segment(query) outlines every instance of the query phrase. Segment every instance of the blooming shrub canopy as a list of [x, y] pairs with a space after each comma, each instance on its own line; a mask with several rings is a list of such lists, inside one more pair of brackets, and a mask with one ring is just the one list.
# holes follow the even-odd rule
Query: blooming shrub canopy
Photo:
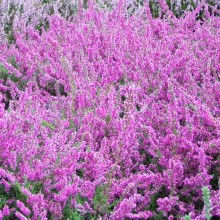
[[[129, 219], [182, 219], [188, 213], [192, 219], [205, 219], [206, 206], [203, 201], [202, 189], [205, 185], [210, 191], [211, 215], [220, 215], [220, 192], [218, 183], [220, 168], [220, 18], [209, 13], [207, 4], [200, 3], [194, 12], [186, 12], [184, 17], [177, 18], [166, 8], [166, 4], [161, 1], [162, 9], [164, 14], [163, 18], [153, 18], [148, 3], [143, 6], [143, 11], [132, 16], [125, 16], [126, 6], [122, 0], [111, 11], [99, 10], [91, 0], [86, 11], [82, 8], [68, 21], [57, 13], [48, 17], [48, 30], [36, 30], [35, 26], [30, 24], [24, 27], [22, 22], [13, 29], [14, 42], [10, 44], [2, 41], [0, 45], [0, 178], [0, 220], [4, 217], [23, 219], [110, 219], [114, 220]], [[196, 17], [203, 8], [205, 19], [197, 21]]]

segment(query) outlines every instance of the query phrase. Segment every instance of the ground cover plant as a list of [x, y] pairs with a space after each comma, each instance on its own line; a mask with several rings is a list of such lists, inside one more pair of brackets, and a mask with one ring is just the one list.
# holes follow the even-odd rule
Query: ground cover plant
[[203, 2], [199, 2], [192, 11], [185, 11], [183, 15], [177, 17], [165, 1], [158, 1], [160, 9], [156, 17], [149, 2], [138, 2], [143, 6], [130, 13], [126, 1], [113, 2], [107, 9], [92, 1], [87, 1], [86, 4], [78, 4], [73, 13], [66, 17], [58, 10], [46, 16], [46, 26], [37, 22], [26, 22], [27, 17], [22, 17], [17, 22], [9, 24], [10, 28], [2, 30], [0, 49], [0, 208], [0, 219], [42, 219], [109, 219], [113, 220], [132, 219], [195, 219], [200, 220], [210, 219], [220, 215], [220, 96], [220, 21], [218, 8]]

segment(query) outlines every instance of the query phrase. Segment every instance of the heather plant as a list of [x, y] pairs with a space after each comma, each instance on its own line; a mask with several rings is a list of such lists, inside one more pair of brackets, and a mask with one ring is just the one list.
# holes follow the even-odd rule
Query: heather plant
[[[0, 218], [37, 219], [108, 219], [116, 220], [125, 219], [183, 219], [186, 214], [192, 219], [204, 219], [213, 215], [220, 215], [219, 165], [220, 137], [220, 61], [220, 37], [220, 18], [211, 14], [204, 2], [181, 18], [174, 17], [165, 4], [162, 18], [153, 18], [149, 4], [140, 3], [145, 10], [127, 16], [127, 5], [121, 0], [110, 10], [104, 10], [88, 1], [85, 10], [78, 11], [73, 19], [66, 19], [57, 13], [47, 17], [48, 29], [37, 30], [35, 24], [30, 24], [21, 29], [15, 28], [13, 35], [15, 40], [13, 44], [2, 42], [0, 46], [0, 129], [0, 198]], [[204, 21], [197, 21], [197, 17], [204, 5], [206, 7]], [[202, 186], [209, 186], [208, 190]]]
[[[18, 28], [22, 29], [29, 25], [34, 25], [37, 30], [41, 33], [43, 29], [49, 29], [48, 16], [55, 14], [59, 14], [63, 17], [68, 20], [73, 20], [77, 12], [88, 9], [90, 1], [86, 0], [78, 1], [49, 0], [39, 0], [25, 1], [27, 0], [19, 1], [15, 0], [11, 1], [5, 0], [0, 0], [0, 19], [1, 29], [0, 27], [1, 40], [5, 40], [5, 37], [10, 44], [15, 42], [14, 33], [14, 29]], [[194, 11], [200, 3], [204, 2], [200, 0], [185, 1], [173, 0], [160, 1], [156, 0], [150, 0], [146, 2], [149, 4], [151, 14], [155, 18], [162, 18], [168, 13], [179, 18], [184, 16], [189, 11]], [[218, 0], [208, 0], [206, 6], [201, 7], [196, 19], [204, 20], [202, 19], [205, 18], [207, 9], [212, 15], [219, 16], [220, 5]], [[143, 14], [145, 5], [143, 0], [130, 0], [125, 2], [126, 10], [126, 16], [131, 16], [134, 14]], [[111, 1], [107, 0], [103, 1], [96, 0], [94, 6], [98, 8], [106, 11], [110, 11], [114, 10], [117, 6], [119, 1]]]

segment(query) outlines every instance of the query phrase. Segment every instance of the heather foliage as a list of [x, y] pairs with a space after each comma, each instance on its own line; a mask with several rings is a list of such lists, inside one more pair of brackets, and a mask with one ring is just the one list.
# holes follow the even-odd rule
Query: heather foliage
[[[80, 6], [70, 19], [62, 17], [58, 11], [47, 17], [48, 26], [39, 30], [35, 23], [22, 24], [27, 21], [21, 16], [21, 23], [12, 24], [14, 42], [1, 41], [0, 48], [0, 189], [0, 219], [110, 219], [114, 220], [129, 219], [209, 219], [214, 215], [220, 215], [220, 192], [219, 187], [220, 155], [220, 18], [210, 12], [207, 4], [201, 3], [191, 12], [185, 12], [184, 16], [177, 18], [161, 0], [162, 17], [154, 18], [149, 4], [143, 4], [142, 9], [127, 17], [127, 6], [122, 0], [108, 11], [90, 1], [87, 1], [86, 10]], [[202, 9], [204, 14], [203, 21], [196, 19]]]

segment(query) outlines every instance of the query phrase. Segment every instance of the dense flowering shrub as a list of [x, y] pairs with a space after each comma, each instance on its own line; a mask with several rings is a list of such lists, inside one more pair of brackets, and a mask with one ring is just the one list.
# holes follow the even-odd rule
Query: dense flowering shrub
[[[220, 195], [219, 184], [220, 162], [219, 158], [220, 144], [220, 18], [210, 14], [205, 4], [201, 3], [195, 11], [186, 13], [184, 17], [177, 19], [169, 10], [162, 19], [153, 19], [149, 5], [145, 5], [143, 13], [126, 16], [124, 12], [127, 7], [121, 0], [112, 11], [98, 10], [90, 0], [87, 10], [80, 10], [70, 22], [58, 14], [48, 17], [48, 30], [42, 29], [41, 33], [31, 25], [14, 28], [14, 44], [1, 43], [0, 48], [0, 179], [0, 219], [110, 219], [114, 220], [129, 219], [181, 219], [188, 213], [192, 219], [205, 219], [205, 216], [220, 215]], [[201, 7], [205, 7], [205, 21], [195, 21]]]
[[[49, 25], [48, 20], [48, 16], [55, 14], [59, 14], [63, 17], [68, 20], [72, 20], [75, 15], [79, 12], [88, 8], [92, 1], [90, 0], [21, 0], [0, 0], [0, 40], [6, 40], [10, 43], [14, 43], [14, 29], [19, 25], [20, 28], [24, 28], [28, 25], [33, 25], [41, 33], [43, 29], [47, 29]], [[146, 1], [142, 0], [126, 0], [124, 3], [124, 12], [127, 16], [131, 16], [134, 14], [142, 14], [145, 10], [145, 5], [148, 4], [150, 8], [151, 15], [155, 18], [162, 18], [169, 12], [172, 16], [181, 17], [185, 16], [186, 12], [190, 11], [194, 11], [200, 3], [204, 3], [204, 0], [186, 0], [182, 1], [178, 0], [150, 0]], [[201, 7], [197, 15], [196, 20], [203, 20], [206, 16], [207, 9], [211, 14], [215, 16], [219, 16], [220, 4], [220, 0], [206, 0], [206, 6]], [[108, 11], [111, 11], [118, 7], [120, 1], [116, 0], [104, 0], [106, 1], [95, 0], [96, 4], [92, 3], [97, 8]]]

